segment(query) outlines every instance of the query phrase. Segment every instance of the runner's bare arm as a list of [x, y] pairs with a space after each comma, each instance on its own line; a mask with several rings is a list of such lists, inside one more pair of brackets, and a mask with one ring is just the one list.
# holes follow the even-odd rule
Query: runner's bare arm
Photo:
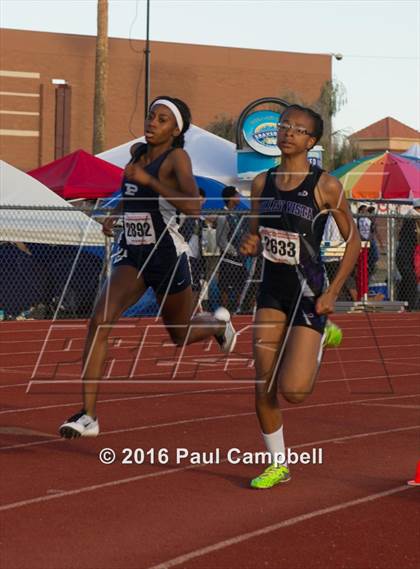
[[103, 218], [102, 223], [102, 230], [105, 235], [109, 237], [113, 237], [113, 232], [114, 226], [117, 221], [122, 215], [122, 211], [123, 199], [119, 199], [117, 205], [107, 211], [106, 217]]
[[170, 153], [167, 159], [177, 183], [178, 189], [172, 188], [158, 180], [149, 174], [138, 164], [129, 164], [125, 170], [125, 175], [130, 179], [142, 185], [149, 187], [166, 199], [179, 210], [188, 215], [199, 215], [200, 211], [199, 202], [199, 192], [193, 176], [191, 161], [187, 153], [183, 149], [179, 148]]
[[241, 244], [240, 250], [242, 254], [252, 256], [258, 255], [260, 247], [260, 238], [258, 232], [259, 223], [258, 218], [260, 202], [260, 197], [264, 187], [266, 178], [266, 173], [264, 172], [259, 174], [254, 178], [251, 189], [251, 217], [249, 226], [250, 228], [248, 233], [244, 237]]
[[359, 233], [356, 227], [347, 201], [341, 183], [335, 178], [325, 173], [320, 180], [320, 193], [322, 197], [323, 205], [325, 209], [330, 210], [339, 229], [346, 243], [345, 251], [336, 275], [328, 288], [322, 296], [318, 299], [317, 308], [318, 313], [328, 314], [334, 310], [335, 301], [345, 282], [352, 272], [357, 262], [360, 250], [361, 244]]

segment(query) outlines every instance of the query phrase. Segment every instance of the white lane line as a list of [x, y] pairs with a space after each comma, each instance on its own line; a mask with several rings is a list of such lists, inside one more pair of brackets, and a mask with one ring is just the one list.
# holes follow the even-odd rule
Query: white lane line
[[399, 404], [373, 403], [371, 404], [365, 403], [360, 405], [365, 406], [369, 406], [386, 407], [395, 408], [412, 409], [416, 409], [420, 410], [420, 405], [407, 405]]
[[[131, 396], [99, 400], [98, 404], [110, 403], [143, 399], [150, 399], [166, 397], [172, 397], [186, 395], [202, 394], [223, 392], [226, 391], [235, 391], [251, 388], [248, 386], [232, 387], [212, 389], [194, 390], [189, 390], [177, 392], [170, 392], [154, 394], [145, 394], [137, 396]], [[42, 406], [27, 408], [13, 409], [0, 411], [0, 415], [13, 413], [44, 410], [67, 407], [81, 405], [81, 400], [75, 402]]]
[[[387, 322], [387, 320], [380, 320], [372, 323], [378, 324], [379, 331], [388, 330], [392, 331], [392, 336], [401, 337], [405, 337], [409, 335], [405, 333], [408, 328], [413, 328], [418, 331], [420, 317], [416, 316], [415, 318], [407, 319], [391, 326], [383, 326], [382, 322]], [[45, 340], [32, 337], [36, 334], [46, 334], [48, 331], [48, 325], [43, 328], [26, 328], [20, 327], [14, 330], [0, 329], [0, 336], [3, 334], [9, 337], [11, 333], [16, 334], [29, 334], [30, 338], [26, 342], [42, 342]], [[346, 322], [340, 322], [335, 318], [336, 322], [345, 333], [355, 330], [357, 332], [367, 332], [363, 322], [358, 326], [347, 326]], [[75, 328], [86, 327], [88, 321], [80, 321], [74, 320], [75, 325], [70, 324], [66, 326], [60, 324], [60, 331], [70, 330]], [[136, 333], [143, 330], [148, 326], [152, 326], [156, 328], [156, 322], [141, 322], [141, 324], [135, 323], [130, 328], [134, 329]], [[244, 324], [253, 324], [252, 320], [250, 316], [245, 315], [241, 317], [245, 321]], [[365, 334], [361, 335], [357, 334], [357, 338], [371, 338], [374, 334]], [[21, 340], [4, 340], [8, 343], [21, 343]], [[76, 336], [76, 339], [80, 339], [84, 340], [86, 336]], [[57, 323], [51, 326], [58, 331]], [[402, 330], [398, 329], [398, 325], [405, 325]], [[234, 322], [238, 320], [238, 316], [234, 316]], [[52, 341], [60, 340], [62, 338], [54, 338]], [[384, 337], [390, 337], [391, 335], [384, 335]], [[351, 336], [351, 338], [356, 338], [356, 336]], [[167, 334], [158, 334], [162, 336]], [[120, 322], [125, 323], [125, 320]], [[157, 334], [153, 334], [155, 337]]]
[[[251, 390], [254, 384], [245, 386], [197, 390], [190, 390], [178, 392], [170, 392], [155, 394], [145, 394], [137, 396], [131, 396], [99, 400], [97, 404], [103, 404], [134, 400], [181, 396], [186, 396], [198, 394], [205, 394], [210, 393], [215, 394], [224, 392], [245, 390], [247, 389]], [[409, 394], [396, 396], [388, 395], [383, 397], [358, 400], [352, 401], [353, 400], [306, 405], [301, 405], [293, 409], [304, 409], [314, 407], [356, 403], [368, 401], [372, 401], [388, 399], [394, 399], [412, 397], [419, 397], [420, 393], [415, 394]], [[81, 404], [80, 400], [69, 403], [23, 408], [10, 409], [0, 411], [0, 415], [25, 412], [38, 411], [76, 406]]]
[[[129, 427], [122, 429], [111, 431], [106, 431], [99, 434], [99, 437], [116, 434], [123, 434], [136, 431], [160, 428], [171, 427], [191, 423], [195, 423], [205, 421], [230, 419], [246, 417], [247, 416], [254, 416], [255, 412], [253, 411], [234, 414], [220, 415], [179, 420], [177, 421], [145, 425], [134, 427]], [[41, 446], [56, 442], [66, 442], [60, 437], [56, 437], [52, 439], [30, 442], [4, 446], [0, 447], [0, 451], [3, 451], [26, 447]], [[304, 409], [338, 405], [339, 404], [344, 404], [344, 402], [336, 402], [332, 403], [316, 404], [311, 405], [287, 408], [282, 410], [284, 412], [294, 411]], [[352, 403], [360, 403], [360, 401], [356, 401]], [[411, 396], [402, 396], [405, 397], [413, 397]], [[362, 402], [368, 400], [361, 400]]]
[[[63, 492], [59, 494], [38, 496], [38, 497], [7, 504], [0, 506], [0, 511], [5, 511], [64, 497], [80, 494], [106, 488], [118, 486], [145, 479], [159, 477], [165, 475], [174, 474], [196, 468], [200, 468], [208, 465], [189, 465], [185, 467], [169, 469], [136, 476], [127, 478], [119, 479], [99, 484], [79, 488]], [[316, 441], [295, 445], [290, 448], [295, 449], [318, 446], [323, 444], [340, 442], [349, 440], [389, 434], [397, 432], [420, 429], [420, 424], [415, 426], [405, 427], [367, 433], [359, 433], [359, 434]], [[224, 458], [219, 463], [226, 463], [228, 459]]]
[[[369, 379], [385, 379], [398, 380], [404, 377], [418, 377], [418, 373], [406, 373], [408, 374], [386, 375], [380, 375], [360, 377], [322, 380], [318, 380], [316, 384], [331, 383], [335, 383], [357, 381]], [[0, 385], [0, 389], [14, 388], [19, 387], [27, 387], [29, 383], [25, 382], [26, 383], [18, 383], [14, 384]], [[54, 384], [60, 384], [67, 385], [70, 383], [81, 383], [81, 379], [72, 381], [57, 380]], [[220, 382], [214, 381], [205, 382], [213, 384], [218, 383], [224, 383], [222, 384], [231, 383], [236, 384], [239, 380], [225, 380]], [[120, 380], [106, 380], [107, 383], [114, 384], [120, 384], [126, 380], [122, 379]], [[145, 382], [141, 380], [135, 380], [140, 384], [144, 386]], [[187, 380], [179, 383], [185, 384], [191, 382]], [[41, 390], [41, 392], [35, 392], [36, 395], [45, 393]], [[53, 395], [59, 395], [56, 391]], [[252, 378], [252, 384], [254, 384], [254, 380]], [[44, 382], [48, 384], [53, 382]], [[241, 380], [245, 382], [249, 380]], [[39, 382], [31, 382], [37, 384]], [[167, 383], [166, 380], [162, 383]], [[128, 382], [131, 384], [134, 382]], [[156, 381], [151, 383], [157, 383]]]
[[[133, 385], [137, 384], [141, 385], [162, 384], [188, 384], [192, 383], [207, 384], [234, 384], [246, 382], [254, 386], [255, 381], [255, 377], [251, 377], [244, 379], [235, 378], [218, 380], [214, 379], [202, 380], [204, 379], [194, 380], [190, 378], [186, 379], [159, 379], [147, 380], [143, 378], [126, 380], [126, 376], [117, 376], [112, 379], [104, 378], [104, 384], [115, 385]], [[316, 383], [346, 382], [351, 381], [384, 379], [398, 379], [402, 377], [419, 377], [419, 372], [412, 372], [404, 374], [399, 373], [384, 375], [376, 375], [330, 379], [317, 380]], [[58, 385], [81, 384], [82, 379], [64, 379], [64, 373], [63, 378], [55, 380], [33, 380], [29, 382], [30, 387], [53, 385]], [[232, 367], [228, 372], [222, 369], [210, 369], [205, 371], [206, 376], [210, 372], [219, 374], [224, 373], [228, 375], [242, 371], [249, 371], [249, 368]], [[160, 374], [147, 373], [147, 377], [155, 375], [162, 376], [163, 372]], [[35, 391], [35, 395], [45, 393], [41, 390], [40, 392]], [[178, 375], [190, 374], [191, 372], [187, 371]]]
[[[227, 371], [235, 372], [245, 369], [249, 371], [253, 360], [251, 356], [244, 355], [236, 358], [223, 359], [215, 354], [213, 362], [209, 362], [208, 359], [200, 360], [198, 356], [186, 356], [192, 361], [184, 361], [182, 365], [189, 365], [193, 367], [201, 366], [200, 373], [219, 373], [222, 371], [226, 373], [226, 365], [229, 366]], [[398, 364], [402, 366], [414, 366], [416, 369], [420, 364], [416, 362], [408, 362], [400, 357], [394, 360], [391, 357], [380, 354], [381, 358], [356, 361], [352, 360], [343, 360], [345, 364], [375, 363], [383, 366], [384, 363], [389, 364]], [[0, 372], [7, 374], [28, 373], [33, 370], [33, 364], [26, 364], [10, 367], [4, 367], [0, 368]], [[162, 357], [162, 362], [155, 364], [157, 368], [162, 367], [161, 371], [147, 373], [147, 377], [152, 377], [161, 376], [166, 373], [169, 366], [174, 366], [176, 362], [166, 361]], [[61, 380], [42, 379], [42, 374], [40, 379], [33, 378], [27, 381], [29, 388], [32, 384], [51, 383], [57, 382]], [[80, 378], [80, 373], [61, 373], [58, 377], [78, 377], [72, 381], [78, 381]], [[44, 364], [39, 364], [37, 368], [51, 368], [55, 363], [46, 363]], [[116, 364], [130, 363], [132, 359], [118, 359]], [[331, 365], [340, 365], [338, 361], [324, 362], [322, 366]], [[248, 365], [244, 368], [237, 366], [237, 362], [248, 361]], [[141, 361], [156, 361], [156, 358], [145, 358]], [[186, 370], [179, 373], [182, 374], [191, 374], [191, 370]], [[62, 365], [78, 365], [71, 362], [65, 363]], [[338, 348], [339, 352], [347, 348]], [[114, 375], [114, 379], [120, 377]], [[348, 350], [354, 351], [353, 347]], [[217, 367], [220, 363], [222, 367]], [[373, 348], [364, 348], [367, 349], [375, 349]]]
[[320, 380], [316, 382], [316, 384], [321, 383], [328, 383], [347, 382], [365, 380], [390, 379], [388, 380], [398, 380], [403, 377], [417, 377], [419, 376], [418, 372], [411, 372], [413, 373], [399, 374], [399, 373], [394, 375], [390, 374], [386, 375], [376, 375], [360, 377], [355, 377], [334, 379], [330, 379]]
[[[122, 337], [122, 345], [117, 346], [112, 343], [117, 338], [110, 338], [108, 345], [108, 349], [121, 350], [128, 350], [136, 347], [140, 347], [141, 343], [141, 339], [131, 341], [128, 337]], [[45, 355], [65, 352], [67, 354], [76, 352], [82, 354], [83, 350], [83, 344], [80, 348], [60, 349], [48, 349], [44, 351]], [[39, 355], [40, 350], [31, 350], [29, 351], [23, 351], [1, 352], [0, 356], [8, 356]], [[162, 347], [161, 343], [150, 341], [142, 343], [142, 349], [150, 349], [156, 346]], [[248, 338], [243, 335], [237, 339], [237, 345], [242, 344], [250, 344], [252, 340], [251, 336]], [[393, 344], [385, 344], [378, 347], [382, 348], [407, 347], [407, 343], [403, 345]], [[22, 347], [22, 341], [10, 341], [4, 340], [2, 345], [15, 343]], [[356, 349], [354, 346], [339, 346], [338, 350], [352, 350]], [[178, 348], [168, 339], [168, 343], [165, 347], [176, 350]], [[357, 346], [357, 349], [362, 349], [377, 348], [376, 343], [371, 346]], [[420, 338], [420, 334], [409, 334], [411, 340], [418, 337]], [[63, 343], [64, 339], [50, 340], [50, 343], [55, 342]], [[390, 338], [395, 336], [377, 336], [376, 339], [383, 338]], [[82, 338], [72, 338], [72, 343], [84, 339]], [[359, 340], [360, 336], [353, 338], [347, 338], [347, 340]], [[409, 346], [419, 346], [418, 342]], [[403, 356], [406, 357], [420, 357], [418, 356]], [[194, 357], [187, 354], [185, 357]], [[209, 342], [204, 341], [203, 344], [208, 344]], [[149, 360], [154, 358], [145, 358]], [[215, 348], [218, 346], [214, 343]]]
[[[219, 374], [233, 375], [245, 371], [251, 374], [251, 366], [241, 367], [234, 365], [228, 369], [222, 368], [217, 368], [214, 364], [213, 367], [207, 367], [198, 371], [192, 369], [179, 372], [179, 375], [186, 375], [187, 379], [174, 379], [166, 377], [163, 379], [157, 379], [168, 374], [168, 370], [163, 370], [159, 372], [145, 372], [145, 376], [136, 376], [132, 379], [126, 380], [127, 376], [115, 376], [112, 378], [104, 378], [104, 381], [110, 383], [120, 383], [124, 382], [128, 384], [133, 383], [145, 384], [156, 383], [170, 383], [174, 384], [181, 383], [189, 383], [195, 380], [190, 377], [194, 370], [198, 374]], [[26, 394], [30, 391], [33, 386], [63, 384], [78, 384], [82, 381], [78, 375], [75, 379], [73, 374], [63, 374], [60, 375], [60, 379], [40, 379], [28, 380]], [[384, 377], [390, 379], [408, 375], [418, 376], [418, 372], [414, 372], [407, 374], [401, 374], [395, 371], [394, 374], [389, 373], [385, 376], [374, 375], [351, 378], [352, 377], [340, 378], [333, 380], [318, 380], [320, 382], [365, 379], [372, 379]], [[203, 384], [209, 383], [250, 382], [254, 382], [254, 376], [248, 378], [242, 379], [237, 378], [217, 380], [211, 379], [206, 380], [202, 379], [196, 381]], [[404, 366], [413, 366], [417, 367], [420, 364], [405, 363]], [[192, 366], [203, 365], [209, 364], [200, 364], [200, 362], [192, 362]], [[383, 367], [384, 362], [380, 361], [373, 361]], [[336, 366], [340, 362], [331, 362]], [[156, 378], [152, 380], [146, 380], [146, 378]], [[73, 379], [65, 379], [69, 377]]]
[[23, 427], [7, 426], [0, 426], [0, 435], [5, 434], [5, 435], [22, 436], [35, 436], [46, 437], [51, 439], [53, 436], [54, 440], [57, 436], [52, 434], [38, 431], [28, 428]]
[[[244, 413], [220, 415], [194, 418], [175, 421], [156, 424], [142, 425], [143, 426], [131, 427], [110, 431], [105, 431], [97, 435], [100, 437], [108, 435], [120, 434], [144, 430], [169, 427], [201, 422], [216, 420], [232, 419], [252, 415], [254, 415], [254, 412], [244, 412]], [[43, 445], [47, 442], [59, 442], [64, 443], [66, 439], [52, 435], [55, 438], [48, 441], [43, 440], [0, 447], [0, 451], [32, 446], [38, 446]]]
[[236, 545], [245, 541], [262, 536], [281, 529], [285, 527], [289, 527], [305, 521], [325, 515], [344, 510], [348, 508], [367, 503], [398, 493], [403, 492], [411, 487], [405, 485], [393, 488], [389, 490], [373, 494], [317, 510], [287, 519], [277, 523], [266, 526], [256, 530], [238, 535], [232, 538], [220, 541], [209, 546], [194, 550], [184, 554], [148, 568], [149, 569], [169, 569], [180, 565], [189, 561], [215, 552], [230, 546]]
[[[11, 387], [19, 387], [28, 386], [28, 384], [41, 385], [67, 383], [73, 383], [78, 384], [82, 381], [80, 377], [74, 378], [74, 374], [61, 373], [60, 377], [64, 378], [68, 377], [73, 379], [61, 379], [53, 380], [49, 379], [39, 380], [35, 379], [24, 383], [12, 383], [5, 385], [0, 385], [0, 389]], [[384, 378], [397, 379], [401, 377], [418, 376], [418, 372], [402, 373], [356, 377], [349, 377], [340, 379], [321, 379], [316, 382], [321, 383], [343, 381], [353, 381], [365, 379], [380, 379]], [[357, 364], [362, 363], [374, 363], [399, 364], [407, 366], [420, 366], [420, 364], [403, 361], [399, 358], [387, 358], [383, 361], [373, 360], [358, 360]], [[143, 379], [133, 379], [127, 380], [125, 376], [119, 376], [117, 375], [112, 378], [105, 378], [103, 382], [110, 383], [159, 383], [155, 380], [148, 382]], [[218, 373], [223, 373], [243, 371], [244, 370], [249, 371], [249, 366], [245, 367], [233, 367], [227, 371], [224, 369], [206, 369], [205, 372]], [[321, 366], [332, 365], [337, 365], [341, 363], [354, 363], [354, 359], [342, 362], [323, 362]], [[216, 381], [212, 380], [200, 380], [199, 383], [224, 383], [228, 380], [222, 380]], [[5, 371], [8, 373], [23, 373], [16, 370], [10, 369], [9, 370], [0, 368], [0, 372]], [[194, 364], [206, 364], [210, 362], [203, 360], [194, 360]], [[254, 381], [254, 377], [247, 380], [239, 380], [235, 378], [232, 382], [243, 381]], [[148, 376], [153, 375], [161, 376], [163, 372], [155, 374], [148, 374]], [[410, 356], [405, 359], [418, 358], [418, 356]], [[187, 383], [193, 380], [189, 379], [182, 382]], [[160, 383], [170, 381], [166, 379], [159, 382]], [[186, 371], [185, 373], [190, 373], [190, 371]]]
[[[394, 375], [390, 374], [386, 375], [362, 376], [350, 378], [345, 378], [317, 380], [316, 384], [331, 383], [335, 383], [366, 380], [373, 379], [371, 380], [383, 379], [398, 380], [404, 377], [418, 377], [418, 372], [402, 374], [399, 373]], [[116, 378], [109, 380], [105, 380], [105, 384], [130, 384], [150, 385], [151, 383], [162, 384], [173, 380], [165, 380], [148, 382], [141, 379], [127, 381], [123, 375], [120, 379]], [[38, 381], [32, 381], [31, 384], [40, 385], [56, 385], [81, 384], [81, 379], [71, 380], [64, 380], [65, 374], [62, 379], [58, 380]], [[254, 385], [254, 377], [246, 380], [240, 380], [236, 379], [219, 381], [213, 380], [199, 381], [200, 384], [225, 384], [230, 383], [235, 384], [246, 381]], [[23, 387], [28, 387], [28, 382], [11, 384], [0, 385], [0, 389]], [[178, 380], [177, 383], [182, 384], [190, 383], [192, 380]], [[248, 370], [248, 368], [235, 368], [231, 370], [237, 372], [240, 370]], [[6, 412], [22, 412], [22, 409], [16, 409], [14, 410], [9, 410]], [[42, 394], [45, 392], [41, 391], [34, 394]], [[244, 389], [247, 387], [241, 387], [237, 389]], [[56, 395], [59, 393], [53, 393]]]
[[[183, 355], [183, 364], [197, 365], [198, 364], [214, 366], [220, 364], [253, 361], [251, 354], [247, 354], [235, 353], [226, 358], [219, 353], [214, 353], [204, 357], [197, 354], [187, 354]], [[394, 363], [402, 365], [420, 365], [420, 356], [385, 356], [379, 363]], [[162, 355], [163, 356], [145, 357], [141, 357], [141, 362], [155, 362], [160, 359], [155, 365], [158, 367], [176, 366], [179, 358]], [[4, 372], [23, 372], [24, 368], [30, 370], [33, 366], [29, 363], [10, 367], [4, 366], [0, 370]], [[355, 360], [352, 358], [348, 360], [342, 360], [342, 363], [354, 363], [358, 365], [361, 363], [378, 363], [378, 359], [374, 358]], [[120, 364], [133, 361], [132, 359], [115, 357], [114, 359], [108, 358], [114, 363]], [[49, 362], [38, 365], [38, 367], [50, 367], [55, 365], [60, 362]], [[322, 365], [337, 365], [339, 361], [323, 361]], [[62, 366], [78, 365], [78, 362], [63, 362]], [[15, 357], [22, 354], [9, 353], [8, 355]], [[62, 353], [62, 350], [48, 352], [51, 353]], [[418, 362], [406, 362], [411, 359], [418, 360]], [[340, 351], [344, 348], [335, 348], [335, 351]], [[79, 353], [80, 350], [73, 350]], [[35, 354], [38, 352], [30, 352]]]
[[[370, 346], [342, 346], [333, 349], [340, 351], [348, 351], [375, 350], [379, 350], [377, 345], [374, 344]], [[395, 344], [379, 345], [380, 350], [396, 348], [408, 348], [412, 347], [419, 348], [420, 342], [413, 344]], [[78, 353], [82, 354], [82, 348], [77, 348], [68, 350], [44, 350], [44, 360], [49, 354], [63, 353], [63, 351], [67, 354]], [[34, 351], [16, 352], [9, 352], [1, 353], [1, 356], [15, 356], [39, 355], [39, 350]], [[140, 342], [137, 341], [132, 344], [127, 342], [124, 346], [116, 347], [109, 344], [109, 350], [123, 349], [128, 350], [139, 346]], [[147, 349], [151, 350], [157, 347], [162, 348], [161, 343], [155, 342], [152, 342], [143, 344], [143, 349]], [[251, 345], [252, 339], [237, 339], [237, 346], [242, 345]], [[141, 361], [155, 360], [160, 356], [141, 358]], [[15, 366], [13, 367], [19, 369], [33, 365], [29, 363]], [[39, 364], [39, 367], [53, 365], [57, 362]], [[176, 349], [176, 345], [168, 344], [167, 348]], [[186, 354], [185, 358], [197, 357], [197, 356]], [[131, 361], [131, 360], [118, 359], [118, 361]], [[238, 354], [245, 358], [249, 355]], [[410, 334], [410, 339], [417, 336]], [[416, 358], [416, 356], [407, 356], [409, 358]], [[165, 359], [165, 355], [163, 355], [161, 359]], [[404, 361], [407, 358], [404, 355], [403, 357]], [[350, 363], [355, 360], [349, 360]], [[359, 340], [359, 337], [354, 339]], [[23, 343], [19, 342], [20, 346]], [[127, 341], [123, 339], [124, 343]], [[67, 362], [70, 364], [74, 362]], [[217, 347], [215, 343], [215, 348]]]

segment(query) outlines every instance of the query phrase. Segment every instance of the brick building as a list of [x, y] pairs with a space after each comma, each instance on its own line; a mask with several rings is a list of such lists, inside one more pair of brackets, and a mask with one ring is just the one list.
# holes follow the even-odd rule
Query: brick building
[[405, 151], [411, 146], [416, 143], [420, 143], [420, 132], [410, 127], [391, 117], [387, 117], [372, 124], [367, 127], [352, 134], [350, 138], [359, 146], [363, 156], [379, 152], [390, 151], [400, 153]]
[[[0, 157], [18, 168], [29, 170], [77, 149], [92, 150], [92, 137], [95, 57], [95, 37], [4, 29], [1, 33], [0, 93]], [[331, 56], [327, 54], [306, 54], [160, 42], [151, 42], [151, 98], [163, 93], [186, 100], [192, 110], [193, 122], [204, 128], [219, 115], [237, 117], [247, 103], [260, 97], [273, 96], [280, 97], [288, 92], [293, 92], [309, 104], [316, 100], [325, 81], [331, 80]], [[121, 144], [143, 133], [144, 93], [144, 41], [110, 38], [106, 128], [106, 144], [108, 148]]]

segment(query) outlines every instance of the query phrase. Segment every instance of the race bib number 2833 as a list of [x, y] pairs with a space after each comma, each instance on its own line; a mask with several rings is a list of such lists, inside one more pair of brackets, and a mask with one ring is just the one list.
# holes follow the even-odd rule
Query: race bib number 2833
[[132, 245], [150, 245], [156, 243], [156, 237], [153, 222], [150, 213], [146, 212], [142, 213], [126, 213], [124, 217], [124, 227], [127, 244]]
[[299, 234], [265, 227], [260, 227], [260, 233], [263, 249], [263, 254], [265, 258], [272, 262], [279, 263], [283, 263], [291, 265], [295, 265], [299, 263], [300, 253], [300, 241]]

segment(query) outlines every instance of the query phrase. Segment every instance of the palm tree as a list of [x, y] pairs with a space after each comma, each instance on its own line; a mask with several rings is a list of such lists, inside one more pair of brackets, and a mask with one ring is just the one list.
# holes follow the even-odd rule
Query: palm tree
[[96, 49], [95, 72], [94, 118], [93, 125], [93, 154], [97, 154], [101, 152], [105, 149], [105, 121], [106, 99], [108, 68], [108, 0], [97, 0], [97, 28]]

